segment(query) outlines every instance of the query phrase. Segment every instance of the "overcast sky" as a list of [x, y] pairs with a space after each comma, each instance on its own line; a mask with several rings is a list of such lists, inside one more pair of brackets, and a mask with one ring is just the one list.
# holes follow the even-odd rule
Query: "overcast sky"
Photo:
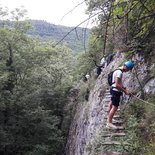
[[[72, 26], [76, 26], [87, 18], [88, 18], [88, 15], [85, 14], [85, 12], [87, 8], [84, 2], [83, 4], [82, 4], [75, 8], [74, 11], [73, 8], [82, 2], [84, 1], [82, 0], [0, 0], [0, 5], [3, 7], [8, 7], [10, 11], [11, 10], [15, 8], [20, 8], [22, 5], [28, 12], [28, 14], [27, 15], [29, 19], [33, 19], [44, 20], [53, 24], [59, 25]], [[86, 21], [86, 23], [81, 26], [86, 27], [87, 23]], [[63, 19], [61, 18], [66, 14], [67, 14]], [[71, 13], [67, 13], [71, 11], [72, 9], [73, 11]], [[89, 26], [87, 27], [90, 27], [90, 23]]]

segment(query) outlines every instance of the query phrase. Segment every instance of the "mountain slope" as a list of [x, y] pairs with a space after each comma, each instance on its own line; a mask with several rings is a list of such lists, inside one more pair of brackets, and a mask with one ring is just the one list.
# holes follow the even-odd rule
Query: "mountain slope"
[[[87, 44], [90, 31], [90, 29], [84, 28], [79, 27], [74, 30], [74, 27], [69, 27], [58, 25], [51, 24], [45, 21], [41, 20], [30, 20], [31, 24], [32, 24], [32, 28], [29, 30], [28, 34], [34, 36], [38, 36], [43, 40], [47, 40], [51, 39], [57, 42], [59, 42], [63, 37], [67, 35], [61, 43], [65, 43], [66, 44], [75, 52], [80, 52], [84, 50], [84, 46], [88, 45]], [[72, 31], [71, 33], [68, 32]]]
[[[141, 145], [142, 139], [137, 140], [134, 136], [135, 131], [139, 131], [137, 132], [142, 135], [152, 133], [147, 131], [150, 126], [150, 120], [154, 120], [154, 111], [145, 113], [145, 115], [149, 121], [145, 129], [145, 124], [142, 129], [140, 122], [136, 130], [134, 122], [134, 120], [130, 121], [131, 113], [129, 113], [129, 107], [131, 104], [132, 111], [136, 116], [140, 117], [140, 114], [144, 114], [143, 108], [146, 109], [146, 108], [140, 106], [146, 106], [149, 110], [155, 107], [142, 102], [136, 100], [125, 95], [123, 95], [123, 99], [122, 106], [126, 106], [121, 109], [120, 107], [121, 113], [125, 112], [121, 116], [130, 124], [131, 129], [125, 126], [126, 131], [128, 136], [123, 139], [123, 143], [119, 143], [118, 140], [122, 140], [120, 137], [114, 141], [112, 136], [113, 132], [110, 132], [111, 136], [109, 139], [105, 136], [110, 133], [106, 127], [107, 113], [107, 103], [110, 99], [110, 97], [107, 93], [107, 88], [109, 88], [107, 84], [107, 74], [111, 71], [120, 66], [120, 62], [124, 63], [126, 54], [119, 52], [114, 56], [114, 60], [106, 67], [102, 71], [98, 78], [95, 80], [95, 76], [93, 72], [92, 72], [90, 80], [86, 82], [81, 81], [78, 85], [72, 92], [75, 92], [70, 104], [73, 106], [73, 111], [71, 117], [72, 119], [66, 147], [66, 155], [103, 155], [105, 151], [109, 151], [120, 152], [120, 150], [123, 155], [127, 151], [133, 151], [133, 146], [133, 145], [126, 147], [126, 143], [130, 142], [130, 144], [137, 144], [134, 148], [139, 151], [139, 142]], [[143, 87], [146, 94], [152, 96], [152, 99], [155, 94], [155, 83], [154, 85], [155, 77], [151, 75], [154, 74], [154, 62], [149, 63], [143, 59], [143, 56], [139, 56], [136, 54], [133, 58], [137, 72], [133, 71], [124, 73], [123, 77], [123, 81], [124, 85], [136, 94], [140, 94], [140, 86], [139, 82], [143, 82]], [[83, 101], [80, 97], [80, 94], [84, 98], [84, 97], [88, 89], [89, 90], [88, 99]], [[147, 122], [147, 120], [143, 118], [141, 121], [141, 123]], [[115, 115], [117, 120], [121, 118], [117, 115]], [[143, 142], [145, 146], [150, 144]], [[130, 155], [137, 155], [136, 153]], [[154, 56], [153, 52], [151, 56]], [[122, 130], [124, 128], [118, 128]], [[153, 141], [154, 142], [153, 135], [152, 137]], [[85, 92], [83, 91], [85, 87]], [[154, 130], [154, 126], [152, 129]]]

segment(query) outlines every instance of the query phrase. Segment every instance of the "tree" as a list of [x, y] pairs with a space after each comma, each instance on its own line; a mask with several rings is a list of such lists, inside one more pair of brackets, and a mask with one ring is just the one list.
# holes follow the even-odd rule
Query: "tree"
[[63, 108], [67, 101], [65, 98], [68, 90], [67, 88], [70, 87], [72, 78], [71, 74], [73, 63], [72, 51], [66, 47], [61, 47], [53, 48], [53, 42], [40, 42], [31, 38], [25, 34], [30, 26], [27, 22], [20, 21], [20, 17], [24, 18], [21, 10], [17, 9], [12, 13], [13, 17], [13, 21], [6, 21], [10, 22], [10, 26], [4, 22], [0, 28], [0, 52], [1, 56], [0, 71], [0, 87], [1, 91], [0, 96], [0, 133], [1, 137], [0, 144], [0, 153], [9, 155], [18, 154], [26, 155], [27, 154], [40, 154], [44, 155], [53, 154], [58, 155], [63, 151], [65, 136], [64, 138], [62, 130], [63, 112]]

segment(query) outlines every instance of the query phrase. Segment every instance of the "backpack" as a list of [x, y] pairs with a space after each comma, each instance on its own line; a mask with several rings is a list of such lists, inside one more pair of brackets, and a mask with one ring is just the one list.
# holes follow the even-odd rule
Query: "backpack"
[[111, 71], [108, 75], [107, 80], [110, 87], [113, 83], [114, 85], [114, 82], [112, 82], [113, 76], [114, 71], [119, 70], [123, 71], [121, 69], [117, 69], [113, 71]]

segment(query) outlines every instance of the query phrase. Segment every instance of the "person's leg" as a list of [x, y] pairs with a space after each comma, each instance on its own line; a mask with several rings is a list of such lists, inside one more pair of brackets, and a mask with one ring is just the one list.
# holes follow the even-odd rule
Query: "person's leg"
[[108, 115], [109, 113], [112, 108], [112, 97], [113, 95], [111, 87], [110, 90], [111, 99], [108, 105]]
[[111, 110], [112, 108], [112, 101], [110, 101], [108, 105], [108, 115]]
[[116, 112], [118, 108], [117, 106], [112, 105], [112, 107], [108, 115], [108, 118], [107, 123], [112, 123], [112, 121], [113, 117]]
[[105, 62], [104, 68], [107, 67], [107, 62]]
[[113, 117], [116, 112], [118, 108], [120, 99], [120, 95], [116, 92], [112, 90], [110, 92], [112, 96], [111, 99], [111, 103], [109, 103], [109, 111], [107, 119], [107, 123], [106, 127], [109, 128], [117, 129], [117, 126], [113, 125], [112, 122]]

